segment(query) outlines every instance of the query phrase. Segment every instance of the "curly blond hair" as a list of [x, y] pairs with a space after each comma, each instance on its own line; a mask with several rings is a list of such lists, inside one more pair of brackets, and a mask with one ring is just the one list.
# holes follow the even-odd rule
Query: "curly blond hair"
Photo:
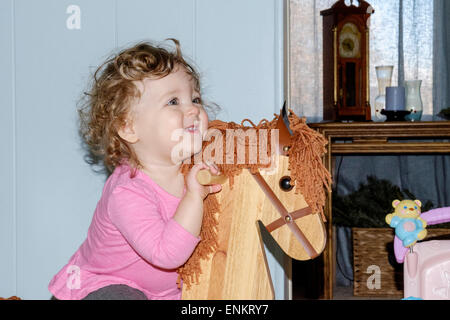
[[166, 39], [173, 41], [176, 48], [175, 52], [171, 52], [162, 47], [153, 45], [148, 42], [141, 42], [112, 56], [97, 68], [92, 78], [88, 92], [85, 92], [78, 111], [80, 120], [80, 134], [89, 149], [91, 164], [98, 164], [101, 160], [110, 173], [124, 160], [128, 160], [129, 164], [136, 169], [141, 167], [139, 160], [130, 145], [118, 135], [119, 129], [124, 126], [128, 118], [132, 101], [140, 97], [141, 93], [135, 83], [148, 77], [157, 78], [162, 78], [170, 74], [178, 66], [184, 67], [187, 73], [192, 76], [196, 90], [200, 93], [200, 84], [199, 75], [191, 65], [183, 58], [178, 39]]

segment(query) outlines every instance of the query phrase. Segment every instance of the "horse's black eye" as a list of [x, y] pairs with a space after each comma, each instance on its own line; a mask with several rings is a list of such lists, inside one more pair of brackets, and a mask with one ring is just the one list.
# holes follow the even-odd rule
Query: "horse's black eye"
[[285, 176], [281, 178], [279, 183], [280, 187], [282, 190], [287, 192], [291, 190], [292, 190], [293, 187], [290, 182], [291, 182], [291, 178], [289, 176]]

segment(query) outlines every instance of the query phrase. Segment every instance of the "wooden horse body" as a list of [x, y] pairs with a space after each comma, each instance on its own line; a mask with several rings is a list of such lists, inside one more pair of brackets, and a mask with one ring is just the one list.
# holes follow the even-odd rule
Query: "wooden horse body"
[[227, 181], [222, 187], [222, 191], [215, 195], [220, 205], [220, 212], [215, 214], [218, 222], [217, 231], [217, 249], [200, 262], [201, 272], [197, 282], [183, 287], [182, 299], [274, 299], [274, 291], [261, 234], [260, 227], [265, 227], [273, 238], [285, 253], [293, 259], [304, 260], [315, 258], [324, 250], [326, 242], [326, 233], [323, 218], [317, 211], [313, 213], [302, 195], [291, 190], [286, 190], [281, 187], [280, 181], [291, 174], [289, 168], [289, 158], [284, 154], [283, 149], [287, 143], [282, 136], [286, 131], [279, 120], [280, 136], [280, 150], [274, 158], [276, 171], [269, 171], [259, 170], [253, 173], [247, 169], [243, 169], [240, 174], [234, 177], [233, 188]]

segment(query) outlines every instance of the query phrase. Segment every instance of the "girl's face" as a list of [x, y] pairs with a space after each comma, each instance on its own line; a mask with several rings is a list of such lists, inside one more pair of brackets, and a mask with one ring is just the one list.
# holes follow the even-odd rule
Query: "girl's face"
[[179, 164], [184, 160], [201, 151], [202, 142], [208, 126], [208, 117], [202, 105], [200, 93], [196, 91], [194, 80], [181, 65], [170, 74], [163, 78], [158, 79], [148, 78], [136, 84], [141, 92], [141, 98], [136, 100], [131, 107], [131, 124], [121, 130], [121, 136], [131, 143], [138, 158], [142, 165], [151, 164]]

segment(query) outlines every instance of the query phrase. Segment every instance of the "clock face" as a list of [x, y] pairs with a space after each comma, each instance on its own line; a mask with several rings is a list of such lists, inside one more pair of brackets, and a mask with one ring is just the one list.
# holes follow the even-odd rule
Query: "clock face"
[[360, 57], [360, 33], [358, 29], [355, 24], [351, 23], [347, 23], [343, 26], [339, 36], [339, 53], [341, 57], [346, 58], [356, 58]]

